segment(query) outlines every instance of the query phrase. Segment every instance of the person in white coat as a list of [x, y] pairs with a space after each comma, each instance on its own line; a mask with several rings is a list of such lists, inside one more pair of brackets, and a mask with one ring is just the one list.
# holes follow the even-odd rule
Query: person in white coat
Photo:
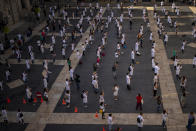
[[84, 91], [83, 89], [82, 97], [84, 98], [82, 98], [84, 106], [84, 108], [87, 108], [88, 107], [87, 103], [88, 105], [88, 91]]
[[30, 62], [27, 58], [25, 62], [26, 64], [26, 68], [29, 73], [30, 70]]
[[71, 80], [72, 82], [74, 79], [74, 75], [73, 77], [74, 70], [72, 68], [71, 66], [69, 71]]
[[144, 119], [143, 118], [143, 113], [141, 111], [140, 113], [137, 117], [137, 124], [138, 128], [142, 128], [143, 126]]
[[127, 89], [130, 90], [131, 88], [130, 84], [131, 80], [131, 76], [130, 78], [129, 73], [127, 73], [126, 76]]
[[7, 112], [5, 108], [6, 107], [2, 107], [2, 115], [1, 113], [3, 120], [4, 124], [7, 124], [8, 122]]
[[154, 58], [155, 58], [155, 51], [154, 47], [152, 47], [151, 52], [151, 57]]
[[138, 40], [135, 44], [135, 47], [136, 55], [140, 56], [141, 55], [139, 51], [139, 42]]
[[177, 80], [180, 80], [180, 72], [182, 68], [182, 67], [179, 63], [176, 68], [176, 76]]

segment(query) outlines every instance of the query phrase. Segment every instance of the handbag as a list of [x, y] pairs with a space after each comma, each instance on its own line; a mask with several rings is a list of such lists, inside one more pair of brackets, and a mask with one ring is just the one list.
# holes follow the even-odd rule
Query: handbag
[[141, 102], [143, 105], [144, 102], [142, 98]]

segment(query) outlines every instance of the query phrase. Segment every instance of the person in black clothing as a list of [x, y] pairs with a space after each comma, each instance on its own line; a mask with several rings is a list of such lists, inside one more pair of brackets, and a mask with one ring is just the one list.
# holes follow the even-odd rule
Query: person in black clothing
[[112, 71], [114, 79], [116, 79], [116, 73], [117, 67], [117, 63], [114, 63], [113, 68], [112, 66]]
[[132, 28], [132, 21], [131, 17], [129, 21], [130, 25], [130, 31]]
[[192, 123], [193, 125], [195, 121], [194, 113], [192, 112], [190, 112], [188, 120], [188, 125], [186, 127], [188, 131], [191, 131], [192, 127]]
[[80, 88], [80, 75], [76, 74], [75, 77], [76, 86], [79, 91]]

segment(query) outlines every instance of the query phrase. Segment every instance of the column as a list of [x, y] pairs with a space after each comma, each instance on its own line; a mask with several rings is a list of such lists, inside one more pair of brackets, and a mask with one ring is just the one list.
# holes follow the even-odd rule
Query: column
[[25, 7], [26, 8], [24, 9], [31, 10], [30, 0], [22, 0], [23, 4], [24, 2]]

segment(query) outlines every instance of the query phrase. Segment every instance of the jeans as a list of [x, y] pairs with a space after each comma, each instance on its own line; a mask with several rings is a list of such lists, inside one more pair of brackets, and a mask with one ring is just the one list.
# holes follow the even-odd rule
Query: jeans
[[112, 124], [107, 125], [109, 126], [109, 131], [113, 130], [112, 129]]
[[166, 126], [166, 121], [164, 120], [163, 119], [162, 124], [163, 128], [167, 127]]
[[77, 89], [80, 89], [80, 83], [78, 82], [76, 82], [76, 85]]

